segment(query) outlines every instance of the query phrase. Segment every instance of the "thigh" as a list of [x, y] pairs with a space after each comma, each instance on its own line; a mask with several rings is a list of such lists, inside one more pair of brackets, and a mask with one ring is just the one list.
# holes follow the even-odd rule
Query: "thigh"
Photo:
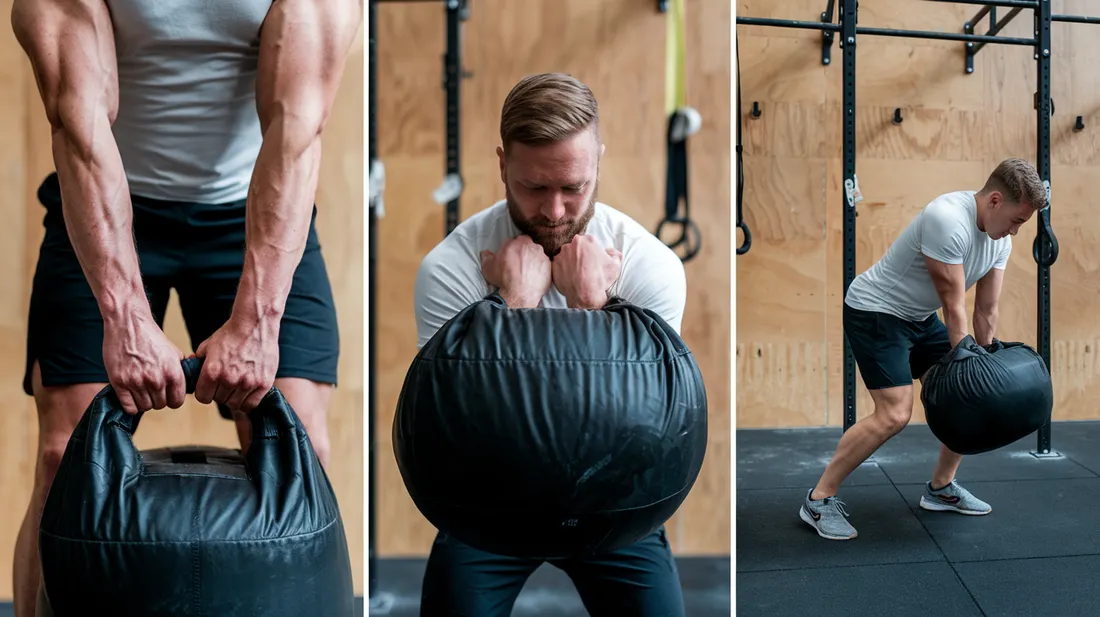
[[529, 577], [541, 564], [540, 560], [514, 558], [491, 554], [471, 547], [440, 532], [432, 545], [423, 581], [420, 611], [420, 617], [508, 617], [520, 592]]
[[937, 363], [952, 350], [949, 334], [945, 325], [935, 313], [922, 326], [923, 331], [914, 346], [910, 362], [911, 375], [915, 379], [920, 379], [931, 367]]
[[[280, 324], [279, 343], [280, 359], [276, 379], [297, 379], [330, 386], [336, 385], [339, 350], [339, 339], [334, 300], [316, 229], [311, 220], [304, 253], [295, 271]], [[226, 322], [231, 314], [243, 268], [245, 231], [243, 207], [234, 214], [227, 214], [214, 222], [206, 222], [193, 232], [194, 237], [185, 272], [177, 286], [181, 309], [193, 348], [197, 347]], [[221, 407], [222, 416], [230, 418], [229, 411]]]
[[681, 584], [676, 563], [667, 539], [666, 531], [663, 527], [633, 545], [611, 553], [583, 559], [557, 561], [553, 564], [562, 569], [573, 581], [589, 614], [594, 617], [679, 617], [685, 614]]
[[[39, 200], [45, 208], [43, 223], [45, 233], [40, 248], [32, 283], [28, 321], [24, 391], [29, 395], [34, 394], [36, 384], [46, 388], [95, 383], [106, 383], [108, 379], [102, 356], [103, 323], [99, 307], [68, 236], [62, 210], [60, 191], [55, 176], [51, 175], [41, 186], [38, 192]], [[158, 324], [162, 323], [169, 295], [169, 281], [173, 265], [170, 256], [162, 254], [157, 248], [162, 245], [150, 231], [142, 218], [135, 216], [134, 234], [148, 300]], [[39, 375], [33, 375], [37, 363]]]
[[913, 343], [903, 321], [886, 313], [863, 311], [852, 308], [845, 304], [843, 310], [844, 333], [866, 386], [869, 391], [912, 385], [913, 379], [910, 372], [910, 355]]

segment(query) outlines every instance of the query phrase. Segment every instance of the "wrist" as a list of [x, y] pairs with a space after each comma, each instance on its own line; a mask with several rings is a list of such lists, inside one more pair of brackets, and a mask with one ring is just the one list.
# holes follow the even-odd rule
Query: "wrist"
[[610, 298], [606, 291], [600, 291], [598, 292], [579, 292], [572, 297], [567, 297], [567, 304], [568, 308], [595, 310], [602, 309], [608, 302]]
[[497, 293], [502, 297], [509, 308], [513, 309], [536, 308], [542, 298], [532, 296], [533, 294], [518, 292], [503, 288], [500, 288]]
[[265, 299], [249, 294], [239, 294], [234, 303], [229, 321], [247, 331], [260, 330], [270, 334], [277, 333], [284, 313], [283, 303], [277, 303], [270, 299]]
[[101, 290], [98, 300], [99, 307], [105, 328], [110, 329], [120, 327], [136, 318], [152, 317], [151, 309], [144, 290], [140, 286], [128, 285], [120, 285], [115, 287]]

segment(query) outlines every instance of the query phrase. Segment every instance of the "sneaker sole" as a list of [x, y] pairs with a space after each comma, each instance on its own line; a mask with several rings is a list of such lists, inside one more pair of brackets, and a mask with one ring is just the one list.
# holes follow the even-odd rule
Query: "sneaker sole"
[[856, 538], [858, 535], [858, 531], [854, 531], [850, 536], [831, 535], [824, 533], [813, 519], [807, 512], [804, 506], [800, 508], [799, 514], [801, 519], [809, 525], [823, 538], [830, 540], [848, 540]]
[[984, 511], [968, 510], [930, 500], [922, 496], [919, 503], [920, 508], [930, 511], [945, 511], [954, 512], [966, 515], [977, 516], [987, 515], [992, 512], [992, 509]]

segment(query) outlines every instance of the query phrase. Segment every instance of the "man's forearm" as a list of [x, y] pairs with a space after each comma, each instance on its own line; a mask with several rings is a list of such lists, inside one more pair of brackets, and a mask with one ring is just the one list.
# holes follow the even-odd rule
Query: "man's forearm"
[[998, 317], [998, 310], [980, 309], [976, 308], [973, 317], [974, 324], [975, 338], [978, 344], [984, 346], [991, 345], [995, 334]]
[[51, 130], [52, 153], [62, 193], [63, 212], [71, 244], [106, 322], [134, 314], [134, 310], [150, 312], [143, 289], [132, 231], [132, 210], [121, 158], [110, 127], [117, 109], [117, 76], [113, 33], [109, 11], [103, 0], [16, 0], [12, 6], [12, 31], [29, 58]]
[[952, 347], [957, 346], [962, 339], [966, 337], [969, 332], [967, 324], [967, 316], [964, 306], [944, 306], [944, 319]]
[[[143, 288], [137, 254], [132, 231], [132, 208], [127, 185], [115, 143], [105, 115], [102, 120], [82, 129], [54, 128], [52, 138], [52, 149], [62, 195], [63, 211], [69, 238], [105, 321], [109, 324], [135, 312], [148, 313], [150, 309]], [[90, 135], [90, 140], [79, 136], [82, 131]]]
[[255, 165], [247, 203], [246, 259], [232, 315], [240, 320], [277, 324], [282, 315], [296, 268], [304, 252], [318, 180], [321, 152], [321, 134], [341, 80], [346, 55], [359, 27], [360, 7], [357, 0], [275, 0], [266, 18], [260, 40], [256, 85], [257, 107], [264, 139]]
[[[281, 318], [296, 269], [303, 254], [311, 218], [320, 162], [321, 146], [318, 134], [296, 124], [294, 119], [281, 119], [272, 123], [266, 133], [256, 164], [248, 197], [246, 219], [246, 247], [243, 271], [234, 308], [234, 316], [251, 321], [272, 318], [277, 322]], [[303, 137], [302, 133], [312, 133], [311, 137]]]

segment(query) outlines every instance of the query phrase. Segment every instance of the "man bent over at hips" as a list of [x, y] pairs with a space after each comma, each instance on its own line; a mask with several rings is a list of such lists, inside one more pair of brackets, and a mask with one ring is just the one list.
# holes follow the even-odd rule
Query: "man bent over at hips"
[[[1012, 237], [1047, 201], [1045, 188], [1034, 168], [1026, 161], [1008, 158], [995, 169], [981, 190], [952, 192], [936, 198], [917, 215], [878, 262], [854, 279], [846, 295], [843, 316], [844, 332], [874, 404], [874, 412], [844, 432], [834, 456], [815, 487], [808, 492], [799, 516], [824, 538], [838, 540], [855, 539], [857, 532], [847, 519], [848, 511], [836, 495], [846, 477], [909, 422], [914, 402], [913, 380], [920, 378], [968, 334], [964, 295], [972, 286], [977, 285], [973, 319], [974, 337], [981, 346], [993, 343], [1003, 278], [1012, 248]], [[926, 510], [955, 512], [971, 515], [986, 515], [993, 509], [954, 481], [962, 456], [941, 446], [939, 460], [918, 504]], [[944, 322], [935, 312], [943, 308]]]
[[[600, 136], [597, 102], [588, 87], [565, 74], [542, 74], [522, 79], [505, 99], [500, 121], [501, 145], [497, 150], [505, 198], [464, 221], [424, 258], [415, 285], [415, 311], [421, 348], [452, 316], [496, 291], [511, 308], [602, 309], [613, 295], [655, 312], [679, 333], [686, 300], [686, 277], [681, 259], [654, 235], [623, 213], [597, 201], [600, 161], [605, 148]], [[677, 568], [663, 526], [631, 547], [594, 557], [550, 561], [572, 579], [589, 614], [595, 617], [675, 617], [685, 615]], [[433, 543], [423, 583], [420, 614], [425, 617], [458, 616], [507, 617], [528, 577], [543, 563], [539, 560], [500, 556], [480, 551], [440, 532]]]
[[337, 373], [338, 333], [333, 299], [314, 223], [322, 131], [341, 80], [347, 54], [360, 26], [360, 0], [225, 0], [213, 4], [194, 0], [14, 0], [11, 18], [14, 34], [29, 58], [50, 125], [54, 168], [38, 190], [45, 226], [30, 299], [24, 391], [35, 398], [40, 426], [33, 494], [17, 540], [14, 562], [15, 617], [33, 617], [40, 578], [37, 542], [42, 507], [73, 429], [95, 396], [109, 382], [127, 413], [182, 407], [186, 395], [181, 353], [161, 329], [171, 289], [176, 289], [195, 355], [206, 358], [194, 397], [203, 404], [217, 403], [224, 418], [234, 419], [243, 451], [250, 443], [248, 413], [275, 384], [298, 414], [323, 465], [328, 463], [329, 442], [325, 418]]

